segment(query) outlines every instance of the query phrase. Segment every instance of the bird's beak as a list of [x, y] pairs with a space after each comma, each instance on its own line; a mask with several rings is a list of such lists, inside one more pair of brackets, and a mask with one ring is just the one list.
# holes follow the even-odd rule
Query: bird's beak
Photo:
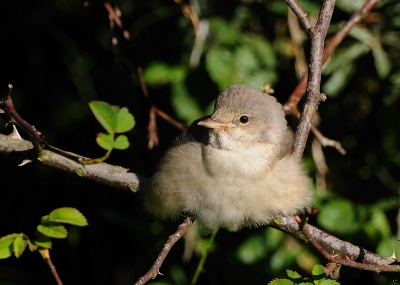
[[219, 122], [219, 121], [213, 118], [209, 118], [202, 120], [198, 122], [198, 125], [208, 128], [215, 129], [224, 129], [228, 127], [228, 124]]

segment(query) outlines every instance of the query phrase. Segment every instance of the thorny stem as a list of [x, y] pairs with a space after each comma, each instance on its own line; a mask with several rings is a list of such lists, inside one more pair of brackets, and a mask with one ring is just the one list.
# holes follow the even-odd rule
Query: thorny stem
[[[328, 260], [332, 262], [351, 267], [364, 270], [371, 271], [378, 273], [383, 272], [400, 272], [400, 265], [384, 265], [370, 264], [357, 262], [351, 259], [347, 255], [344, 259], [338, 255], [334, 255], [327, 252], [323, 246], [316, 241], [314, 237], [310, 234], [307, 227], [302, 227], [302, 231], [307, 238], [324, 256]], [[361, 247], [360, 250], [361, 253]]]

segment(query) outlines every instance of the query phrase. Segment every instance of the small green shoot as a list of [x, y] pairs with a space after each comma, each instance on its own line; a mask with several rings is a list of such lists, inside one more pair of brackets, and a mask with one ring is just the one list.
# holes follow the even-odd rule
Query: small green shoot
[[101, 157], [93, 159], [82, 160], [81, 163], [86, 164], [100, 163], [107, 159], [113, 149], [123, 150], [129, 148], [129, 142], [126, 135], [115, 135], [129, 131], [135, 126], [135, 121], [133, 116], [126, 107], [121, 108], [117, 106], [109, 105], [108, 103], [100, 101], [91, 101], [89, 106], [95, 117], [107, 132], [108, 133], [101, 133], [97, 134], [96, 141], [100, 147], [107, 151], [105, 155]]

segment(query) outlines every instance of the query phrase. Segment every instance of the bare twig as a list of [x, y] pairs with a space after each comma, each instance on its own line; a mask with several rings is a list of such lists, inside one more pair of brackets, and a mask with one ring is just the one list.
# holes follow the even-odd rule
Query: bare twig
[[309, 67], [307, 89], [307, 100], [298, 125], [296, 133], [295, 140], [292, 152], [292, 156], [296, 159], [300, 160], [303, 154], [307, 139], [311, 126], [311, 122], [315, 111], [316, 111], [321, 99], [320, 88], [322, 69], [322, 58], [324, 43], [324, 41], [334, 8], [335, 0], [324, 0], [316, 25], [314, 29], [314, 33], [311, 37], [311, 46]]
[[[352, 16], [343, 26], [327, 43], [325, 47], [322, 59], [322, 63], [324, 63], [328, 57], [329, 57], [348, 34], [353, 27], [368, 15], [375, 5], [377, 4], [378, 0], [368, 0], [361, 9], [360, 9], [355, 13]], [[295, 89], [292, 93], [288, 101], [284, 105], [284, 109], [286, 114], [292, 114], [297, 108], [298, 103], [302, 97], [305, 91], [307, 83], [307, 74], [305, 74], [299, 82]]]
[[313, 33], [313, 29], [311, 24], [307, 16], [307, 12], [306, 14], [296, 0], [284, 0], [297, 17], [307, 35], [310, 37], [311, 37]]
[[58, 285], [63, 285], [63, 284], [60, 278], [54, 265], [51, 260], [50, 255], [49, 249], [45, 249], [43, 254], [45, 263], [46, 263], [50, 270]]
[[153, 279], [159, 274], [161, 274], [159, 270], [164, 260], [173, 246], [185, 233], [190, 227], [194, 220], [188, 216], [184, 221], [178, 228], [178, 229], [174, 234], [170, 236], [160, 253], [158, 257], [149, 271], [136, 282], [135, 285], [140, 285], [145, 284], [148, 280]]

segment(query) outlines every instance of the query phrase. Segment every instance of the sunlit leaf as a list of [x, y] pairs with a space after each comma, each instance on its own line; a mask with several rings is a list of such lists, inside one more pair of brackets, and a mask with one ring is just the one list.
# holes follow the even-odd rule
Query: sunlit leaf
[[117, 115], [117, 126], [115, 130], [115, 132], [120, 133], [126, 132], [130, 130], [134, 127], [135, 123], [135, 121], [133, 115], [130, 113], [129, 112], [128, 108], [124, 107], [120, 109]]
[[129, 147], [129, 143], [128, 138], [124, 135], [119, 135], [115, 140], [113, 145], [114, 147], [114, 148], [122, 150], [127, 149]]
[[10, 257], [13, 253], [13, 246], [14, 238], [9, 238], [11, 239], [0, 239], [0, 259], [4, 259]]
[[314, 281], [315, 284], [318, 285], [322, 284], [322, 283], [326, 278], [325, 270], [324, 269], [322, 265], [315, 265], [312, 271], [312, 273]]
[[28, 244], [28, 242], [23, 235], [19, 235], [19, 236], [15, 238], [13, 245], [14, 255], [15, 253], [16, 258], [19, 258], [25, 250]]
[[86, 219], [83, 214], [78, 211], [77, 209], [68, 207], [62, 207], [64, 208], [59, 208], [52, 211], [48, 216], [48, 221], [52, 222], [65, 223], [78, 226], [87, 226], [88, 224]]
[[290, 277], [292, 279], [297, 279], [301, 278], [301, 275], [299, 274], [295, 271], [290, 270], [286, 270], [288, 277]]
[[96, 138], [96, 142], [97, 142], [99, 146], [106, 150], [110, 150], [113, 148], [114, 142], [114, 136], [110, 134], [100, 133], [99, 133]]
[[93, 101], [89, 103], [89, 105], [94, 115], [99, 122], [105, 129], [108, 133], [112, 133], [115, 131], [117, 124], [117, 113], [119, 109], [117, 106], [112, 106], [105, 102], [99, 101]]
[[296, 284], [292, 281], [287, 279], [276, 279], [267, 284], [272, 285], [292, 285]]
[[37, 230], [44, 235], [48, 237], [55, 238], [66, 238], [68, 233], [65, 227], [56, 223], [47, 222], [43, 222], [43, 223], [37, 226]]

